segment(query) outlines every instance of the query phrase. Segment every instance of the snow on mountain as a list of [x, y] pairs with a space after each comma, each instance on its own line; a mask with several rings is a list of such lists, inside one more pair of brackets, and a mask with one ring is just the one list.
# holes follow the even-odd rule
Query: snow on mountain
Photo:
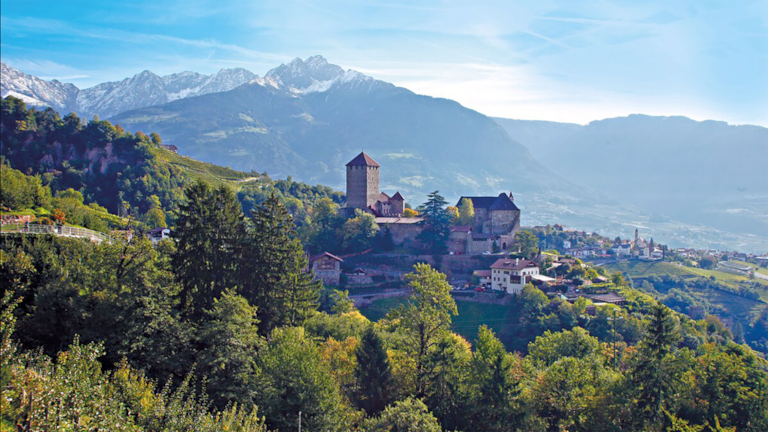
[[132, 77], [119, 81], [102, 83], [96, 86], [81, 90], [72, 84], [62, 83], [56, 80], [47, 81], [24, 73], [2, 63], [2, 98], [10, 95], [24, 100], [27, 104], [37, 106], [49, 106], [64, 114], [73, 111], [88, 119], [94, 115], [106, 118], [125, 111], [166, 103], [174, 100], [212, 93], [227, 91], [257, 79], [257, 75], [241, 68], [220, 70], [216, 75], [206, 75], [193, 72], [183, 72], [161, 77], [149, 71], [144, 71]]
[[259, 84], [285, 90], [297, 95], [318, 92], [326, 92], [336, 83], [379, 82], [372, 78], [352, 70], [346, 71], [337, 65], [329, 64], [326, 59], [319, 55], [315, 55], [304, 60], [296, 58], [289, 63], [270, 70], [263, 79], [257, 81]]
[[30, 105], [44, 107], [49, 106], [64, 114], [74, 111], [83, 117], [90, 118], [97, 115], [105, 119], [130, 110], [159, 105], [181, 99], [208, 94], [228, 91], [251, 82], [296, 96], [313, 93], [325, 92], [338, 85], [353, 87], [366, 84], [370, 86], [390, 85], [352, 70], [345, 70], [336, 65], [330, 64], [323, 56], [316, 55], [303, 60], [299, 58], [270, 70], [262, 79], [244, 68], [222, 69], [217, 74], [207, 75], [188, 71], [161, 76], [147, 70], [120, 81], [107, 82], [81, 90], [74, 85], [53, 80], [47, 81], [2, 64], [2, 97], [10, 95], [21, 99]]
[[62, 83], [56, 80], [47, 81], [12, 68], [4, 63], [0, 63], [0, 97], [13, 96], [23, 100], [29, 105], [38, 106], [50, 106], [59, 111], [68, 112], [76, 109], [76, 99], [79, 89], [72, 84]]

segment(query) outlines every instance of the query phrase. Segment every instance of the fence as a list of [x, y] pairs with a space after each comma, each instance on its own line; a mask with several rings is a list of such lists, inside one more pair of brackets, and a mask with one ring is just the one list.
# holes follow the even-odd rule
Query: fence
[[69, 226], [46, 225], [34, 224], [9, 224], [2, 226], [2, 234], [18, 233], [39, 235], [44, 234], [50, 234], [63, 237], [85, 238], [95, 243], [101, 243], [105, 241], [112, 244], [116, 239], [106, 234], [88, 229]]

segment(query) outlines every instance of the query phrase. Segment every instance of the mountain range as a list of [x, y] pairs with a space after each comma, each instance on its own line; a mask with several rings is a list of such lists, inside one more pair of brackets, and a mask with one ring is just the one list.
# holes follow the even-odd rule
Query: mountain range
[[188, 71], [165, 76], [159, 76], [149, 71], [144, 71], [132, 77], [121, 81], [107, 82], [82, 90], [70, 83], [62, 83], [57, 80], [47, 81], [12, 68], [4, 63], [0, 63], [0, 94], [4, 97], [11, 95], [24, 101], [27, 105], [53, 108], [64, 115], [74, 111], [82, 117], [90, 118], [94, 115], [106, 118], [127, 110], [165, 103], [182, 98], [230, 90], [259, 77], [243, 68], [223, 69], [213, 75], [206, 75]]
[[638, 227], [642, 234], [670, 244], [768, 251], [765, 204], [765, 184], [758, 179], [766, 150], [765, 129], [755, 126], [731, 126], [721, 122], [696, 122], [687, 118], [636, 116], [598, 121], [586, 125], [501, 119], [493, 119], [450, 100], [415, 94], [408, 90], [332, 64], [319, 55], [303, 60], [298, 58], [259, 77], [244, 70], [224, 70], [213, 76], [187, 72], [161, 77], [147, 71], [120, 82], [108, 83], [73, 93], [74, 86], [29, 76], [3, 65], [3, 94], [20, 94], [57, 107], [74, 103], [131, 131], [158, 132], [166, 144], [175, 144], [182, 155], [236, 169], [265, 171], [274, 177], [290, 176], [301, 181], [324, 184], [344, 190], [344, 164], [363, 149], [382, 165], [382, 191], [401, 191], [412, 204], [418, 205], [427, 193], [437, 189], [451, 201], [462, 195], [494, 194], [510, 190], [524, 210], [523, 224], [561, 223], [606, 234], [628, 236]]
[[747, 235], [768, 233], [768, 184], [764, 173], [768, 165], [768, 128], [750, 125], [732, 125], [718, 121], [695, 121], [685, 117], [657, 117], [642, 115], [632, 116], [595, 121], [585, 125], [536, 121], [496, 119], [513, 138], [526, 145], [535, 157], [566, 178], [575, 179], [623, 202], [633, 204], [651, 213], [656, 221], [675, 219], [693, 224], [701, 224], [722, 230]]
[[382, 189], [399, 190], [412, 198], [422, 198], [426, 192], [437, 189], [450, 198], [513, 186], [517, 193], [537, 193], [543, 188], [551, 191], [549, 199], [559, 194], [562, 199], [579, 195], [578, 188], [538, 163], [526, 148], [510, 138], [502, 127], [486, 116], [465, 108], [453, 101], [418, 95], [406, 89], [330, 64], [323, 57], [315, 56], [304, 60], [298, 59], [269, 71], [264, 77], [227, 92], [210, 94], [122, 113], [110, 119], [128, 129], [159, 132], [165, 142], [178, 146], [180, 151], [195, 158], [242, 170], [265, 170], [278, 177], [291, 175], [304, 181], [317, 182], [343, 188], [345, 163], [361, 150], [375, 156], [383, 166]]

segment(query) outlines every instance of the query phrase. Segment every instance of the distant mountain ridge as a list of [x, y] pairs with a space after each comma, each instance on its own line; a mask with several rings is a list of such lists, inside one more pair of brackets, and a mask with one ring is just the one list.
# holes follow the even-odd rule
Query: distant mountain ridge
[[[728, 140], [735, 142], [752, 133], [759, 144], [765, 128], [728, 126], [723, 123], [642, 116], [598, 121], [586, 126], [554, 122], [493, 119], [450, 100], [421, 95], [331, 63], [319, 55], [277, 66], [261, 77], [243, 70], [230, 70], [231, 80], [188, 72], [160, 77], [148, 71], [124, 80], [74, 92], [72, 84], [40, 80], [3, 65], [3, 95], [50, 101], [49, 105], [81, 104], [93, 112], [132, 131], [159, 132], [166, 144], [175, 144], [181, 154], [234, 169], [265, 171], [276, 177], [291, 176], [299, 180], [344, 189], [344, 163], [364, 149], [382, 163], [382, 191], [401, 190], [411, 204], [418, 205], [427, 193], [437, 189], [451, 201], [464, 194], [481, 195], [512, 191], [523, 211], [523, 225], [561, 223], [603, 233], [629, 235], [638, 227], [646, 235], [674, 245], [768, 251], [768, 235], [761, 234], [768, 221], [768, 197], [753, 176], [764, 155], [764, 147], [738, 147], [742, 157], [727, 158]], [[679, 185], [671, 174], [680, 171], [680, 166], [694, 168]], [[720, 162], [738, 160], [741, 169], [724, 168]], [[614, 152], [601, 148], [602, 144], [630, 152]], [[105, 116], [133, 104], [135, 109]], [[723, 134], [723, 128], [738, 131], [736, 135]], [[687, 218], [691, 212], [703, 218]], [[675, 191], [677, 196], [657, 192]], [[684, 146], [695, 142], [700, 148]], [[717, 182], [725, 172], [728, 178]]]
[[453, 101], [425, 96], [329, 63], [319, 55], [304, 60], [297, 59], [269, 71], [264, 77], [227, 92], [206, 95], [122, 113], [111, 119], [130, 130], [156, 131], [164, 137], [164, 142], [178, 146], [180, 152], [202, 160], [246, 170], [265, 170], [276, 177], [290, 175], [304, 181], [319, 182], [343, 189], [344, 163], [363, 148], [383, 164], [383, 188], [400, 190], [421, 197], [435, 188], [451, 198], [467, 194], [506, 190], [511, 187], [522, 193], [539, 191], [544, 184], [551, 196], [558, 195], [564, 199], [585, 199], [587, 194], [580, 194], [576, 186], [554, 174], [535, 160], [525, 147], [510, 139], [503, 129], [490, 119]]
[[495, 119], [512, 137], [526, 146], [534, 156], [565, 177], [575, 179], [619, 200], [646, 209], [658, 219], [674, 219], [696, 224], [703, 224], [735, 233], [768, 236], [768, 185], [765, 175], [768, 164], [768, 128], [750, 125], [732, 125], [719, 121], [697, 121], [684, 117], [659, 117], [638, 115], [594, 121], [586, 125], [505, 119]]
[[245, 83], [255, 80], [258, 76], [242, 68], [220, 70], [217, 74], [208, 75], [191, 72], [183, 72], [165, 76], [159, 76], [150, 71], [144, 71], [132, 77], [121, 81], [107, 82], [82, 90], [72, 84], [62, 83], [57, 80], [47, 81], [22, 72], [2, 63], [0, 89], [2, 97], [11, 95], [20, 99], [31, 106], [50, 107], [65, 115], [70, 112], [75, 112], [86, 118], [90, 118], [95, 115], [105, 118], [128, 110], [166, 103], [177, 99], [230, 90]]

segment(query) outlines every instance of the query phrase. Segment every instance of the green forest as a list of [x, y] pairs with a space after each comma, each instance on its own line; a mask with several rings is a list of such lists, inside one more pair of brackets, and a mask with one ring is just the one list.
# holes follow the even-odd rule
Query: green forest
[[[715, 318], [694, 321], [630, 286], [618, 272], [610, 277], [627, 300], [626, 306], [597, 306], [595, 316], [587, 317], [588, 299], [572, 303], [550, 298], [530, 284], [509, 305], [510, 340], [502, 341], [492, 329], [481, 325], [474, 340], [467, 340], [450, 330], [459, 312], [445, 275], [427, 264], [417, 264], [405, 278], [411, 296], [374, 323], [357, 310], [346, 292], [325, 288], [308, 269], [307, 247], [334, 243], [337, 250], [354, 250], [377, 243], [386, 248], [386, 233], [376, 233], [362, 213], [341, 221], [337, 210], [344, 197], [330, 189], [207, 166], [181, 167], [192, 163], [162, 148], [160, 136], [134, 135], [99, 119], [84, 123], [71, 114], [62, 119], [52, 112], [31, 110], [9, 97], [2, 104], [3, 202], [8, 211], [48, 212], [53, 222], [72, 219], [77, 212], [111, 214], [115, 221], [100, 219], [104, 224], [139, 223], [149, 226], [162, 215], [174, 231], [173, 240], [153, 243], [139, 234], [129, 241], [95, 242], [45, 235], [3, 234], [0, 245], [0, 389], [0, 431], [293, 431], [541, 431], [768, 431], [768, 376], [766, 362]], [[426, 210], [433, 214], [424, 241], [438, 251], [447, 212], [436, 193]]]

